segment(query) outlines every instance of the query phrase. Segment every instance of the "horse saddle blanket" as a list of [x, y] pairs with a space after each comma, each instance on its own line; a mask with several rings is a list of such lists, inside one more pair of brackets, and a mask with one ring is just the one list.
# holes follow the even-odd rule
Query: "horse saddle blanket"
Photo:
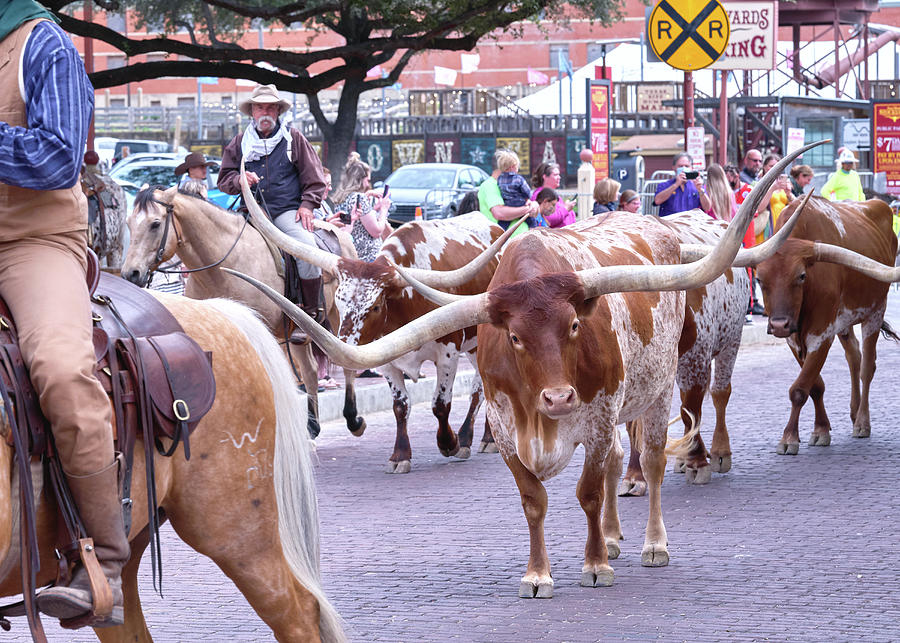
[[[153, 437], [158, 450], [163, 451], [158, 438], [168, 438], [175, 441], [166, 455], [170, 455], [181, 440], [185, 445], [185, 456], [189, 457], [188, 435], [213, 405], [216, 390], [210, 355], [185, 333], [175, 318], [161, 303], [146, 291], [124, 280], [93, 268], [89, 273], [93, 313], [93, 343], [97, 364], [95, 373], [109, 395], [113, 405], [116, 435], [120, 446], [138, 436]], [[15, 423], [21, 433], [27, 428], [30, 455], [48, 454], [48, 424], [42, 413], [19, 350], [15, 324], [4, 302], [0, 301], [0, 385], [5, 385], [13, 408]], [[13, 444], [12, 436], [7, 431], [7, 443]]]

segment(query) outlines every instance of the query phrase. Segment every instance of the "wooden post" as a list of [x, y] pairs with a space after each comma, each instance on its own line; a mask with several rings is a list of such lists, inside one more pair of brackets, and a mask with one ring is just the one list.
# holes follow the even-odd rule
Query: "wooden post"
[[728, 111], [727, 84], [728, 70], [719, 70], [721, 83], [720, 87], [719, 108], [719, 163], [724, 167], [728, 162]]
[[684, 130], [685, 150], [687, 145], [688, 132], [688, 128], [694, 126], [694, 87], [692, 71], [684, 71], [683, 95], [684, 105], [683, 109], [684, 113]]

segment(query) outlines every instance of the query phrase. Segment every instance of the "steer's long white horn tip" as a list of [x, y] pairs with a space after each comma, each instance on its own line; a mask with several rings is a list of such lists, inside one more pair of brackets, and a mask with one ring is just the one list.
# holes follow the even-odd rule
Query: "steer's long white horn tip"
[[448, 293], [442, 291], [425, 284], [413, 277], [407, 269], [396, 264], [389, 259], [387, 261], [412, 288], [426, 299], [441, 306], [465, 299], [468, 296]]

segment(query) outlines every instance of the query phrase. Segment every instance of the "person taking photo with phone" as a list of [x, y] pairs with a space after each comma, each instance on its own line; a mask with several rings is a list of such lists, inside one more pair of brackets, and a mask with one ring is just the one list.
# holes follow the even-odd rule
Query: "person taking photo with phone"
[[699, 208], [707, 212], [711, 206], [711, 202], [703, 186], [703, 181], [698, 172], [692, 170], [693, 160], [689, 154], [683, 152], [675, 155], [673, 162], [675, 177], [658, 185], [653, 203], [659, 206], [658, 216], [664, 217], [675, 213]]
[[335, 192], [335, 214], [330, 221], [348, 228], [360, 261], [373, 262], [380, 250], [384, 238], [390, 234], [391, 228], [387, 220], [390, 202], [385, 189], [373, 190], [371, 186], [371, 170], [368, 164], [362, 161], [358, 153], [352, 152], [342, 174], [341, 187]]

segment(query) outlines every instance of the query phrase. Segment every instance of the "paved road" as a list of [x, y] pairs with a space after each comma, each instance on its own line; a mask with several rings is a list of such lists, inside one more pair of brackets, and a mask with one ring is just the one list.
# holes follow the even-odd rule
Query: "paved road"
[[[428, 407], [415, 406], [412, 420], [413, 470], [409, 475], [390, 476], [382, 472], [394, 438], [391, 413], [371, 414], [364, 438], [352, 438], [339, 423], [327, 423], [318, 442], [323, 571], [328, 590], [356, 641], [554, 641], [663, 640], [891, 641], [900, 639], [896, 610], [898, 580], [896, 544], [900, 525], [900, 500], [896, 491], [900, 459], [896, 373], [900, 373], [900, 346], [882, 340], [878, 372], [873, 386], [872, 439], [851, 439], [846, 365], [840, 350], [833, 350], [824, 371], [834, 440], [829, 448], [811, 448], [804, 445], [813, 425], [811, 408], [801, 416], [801, 454], [791, 458], [773, 453], [788, 412], [786, 389], [798, 371], [785, 345], [745, 347], [739, 357], [729, 415], [735, 468], [702, 487], [688, 487], [681, 475], [668, 473], [663, 487], [663, 509], [670, 542], [671, 564], [665, 568], [641, 568], [640, 552], [647, 513], [647, 498], [622, 498], [618, 507], [626, 537], [620, 558], [612, 563], [617, 578], [611, 588], [583, 589], [579, 584], [586, 526], [573, 490], [580, 471], [580, 449], [566, 471], [548, 483], [547, 543], [556, 584], [553, 600], [522, 600], [515, 597], [529, 555], [527, 530], [513, 478], [497, 455], [474, 454], [470, 461], [447, 460], [437, 453]], [[149, 577], [144, 578], [145, 611], [156, 641], [268, 641], [272, 636], [226, 579], [209, 561], [199, 558], [167, 533], [165, 544], [166, 600], [151, 595]], [[85, 634], [71, 635], [51, 628], [51, 641], [92, 640]], [[7, 640], [24, 641], [24, 623], [17, 622]], [[452, 416], [457, 424], [465, 406], [457, 402]], [[895, 326], [900, 327], [900, 308], [893, 303]], [[710, 403], [703, 426], [710, 427]]]

